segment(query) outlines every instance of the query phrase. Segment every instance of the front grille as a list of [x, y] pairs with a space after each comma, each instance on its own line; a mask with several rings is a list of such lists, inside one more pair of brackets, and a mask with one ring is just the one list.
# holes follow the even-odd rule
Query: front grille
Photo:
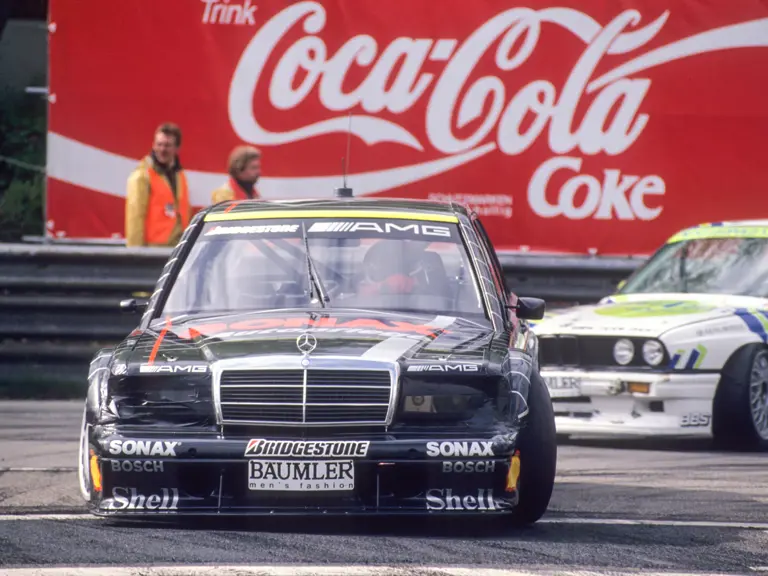
[[392, 378], [390, 372], [385, 370], [290, 369], [262, 369], [258, 370], [226, 370], [222, 372], [219, 386], [220, 406], [223, 424], [342, 425], [374, 425], [387, 423], [392, 393]]
[[[626, 369], [651, 368], [643, 359], [642, 346], [648, 338], [634, 337], [625, 338], [633, 342], [635, 349], [635, 356], [629, 364], [622, 366], [615, 362], [613, 355], [613, 348], [617, 340], [625, 337], [619, 335], [615, 337], [607, 336], [542, 335], [538, 337], [539, 343], [539, 358], [541, 367], [566, 367]], [[669, 362], [668, 354], [665, 350], [664, 358], [657, 368], [666, 367]]]

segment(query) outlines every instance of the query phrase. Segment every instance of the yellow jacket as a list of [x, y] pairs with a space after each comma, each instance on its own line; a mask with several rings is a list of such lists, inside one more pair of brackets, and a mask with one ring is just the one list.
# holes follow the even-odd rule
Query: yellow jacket
[[[142, 159], [138, 166], [130, 175], [127, 181], [125, 212], [125, 229], [126, 247], [145, 246], [145, 223], [150, 194], [149, 176], [146, 168], [151, 165], [155, 170], [162, 174], [164, 179], [169, 180], [163, 170], [159, 170], [150, 154]], [[175, 246], [183, 233], [182, 222], [178, 222], [173, 231], [168, 244], [163, 244], [162, 247]], [[182, 170], [177, 161], [174, 173], [175, 187], [179, 190], [179, 175]], [[179, 211], [178, 197], [176, 199], [175, 211]], [[190, 212], [189, 216], [191, 219], [193, 210], [190, 204]], [[161, 246], [151, 244], [148, 246]]]
[[[223, 185], [212, 192], [211, 199], [211, 203], [214, 204], [225, 201], [238, 200], [242, 200], [248, 198], [246, 192], [230, 177]], [[259, 197], [258, 191], [254, 189], [253, 198], [258, 199]]]

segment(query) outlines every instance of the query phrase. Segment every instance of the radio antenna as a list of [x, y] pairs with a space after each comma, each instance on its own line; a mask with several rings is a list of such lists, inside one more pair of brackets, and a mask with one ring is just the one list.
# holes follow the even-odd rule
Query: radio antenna
[[353, 192], [352, 188], [347, 187], [347, 176], [349, 164], [351, 137], [352, 114], [350, 110], [349, 115], [349, 123], [347, 139], [346, 156], [342, 157], [343, 186], [335, 190], [337, 197], [353, 197]]

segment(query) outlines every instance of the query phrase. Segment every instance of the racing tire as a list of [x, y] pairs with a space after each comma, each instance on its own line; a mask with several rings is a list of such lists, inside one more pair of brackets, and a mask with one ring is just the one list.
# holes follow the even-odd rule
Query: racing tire
[[723, 368], [713, 402], [712, 415], [712, 433], [715, 447], [731, 451], [745, 451], [768, 450], [768, 421], [765, 416], [768, 412], [768, 349], [764, 346], [747, 346], [736, 351]]
[[539, 520], [547, 510], [553, 490], [555, 481], [557, 457], [557, 443], [554, 413], [551, 398], [544, 382], [538, 372], [534, 371], [531, 377], [531, 385], [528, 397], [529, 412], [526, 423], [520, 432], [518, 446], [520, 454], [519, 502], [511, 518], [511, 525], [517, 527], [532, 524]]
[[87, 409], [84, 408], [79, 442], [78, 463], [78, 474], [79, 486], [81, 495], [86, 502], [90, 502], [92, 495], [92, 482], [90, 472], [90, 464], [89, 460], [90, 452], [90, 445], [89, 436], [90, 426], [87, 421]]

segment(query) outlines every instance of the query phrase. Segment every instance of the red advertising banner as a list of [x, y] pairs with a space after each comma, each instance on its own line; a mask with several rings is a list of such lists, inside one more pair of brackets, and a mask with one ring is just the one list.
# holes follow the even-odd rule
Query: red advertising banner
[[461, 0], [198, 0], [128, 0], [107, 5], [101, 0], [50, 0], [50, 115], [48, 139], [48, 232], [54, 236], [85, 237], [123, 236], [126, 177], [150, 150], [154, 129], [165, 120], [179, 124], [184, 134], [179, 158], [187, 171], [193, 204], [204, 207], [225, 179], [227, 157], [234, 146], [250, 143], [263, 151], [263, 175], [257, 190], [266, 199], [328, 198], [342, 182], [342, 160], [350, 145], [348, 182], [357, 195], [456, 200], [470, 205], [480, 213], [498, 249], [611, 254], [647, 254], [677, 229], [700, 222], [768, 216], [768, 2], [761, 0], [698, 1], [692, 0], [561, 1]]

